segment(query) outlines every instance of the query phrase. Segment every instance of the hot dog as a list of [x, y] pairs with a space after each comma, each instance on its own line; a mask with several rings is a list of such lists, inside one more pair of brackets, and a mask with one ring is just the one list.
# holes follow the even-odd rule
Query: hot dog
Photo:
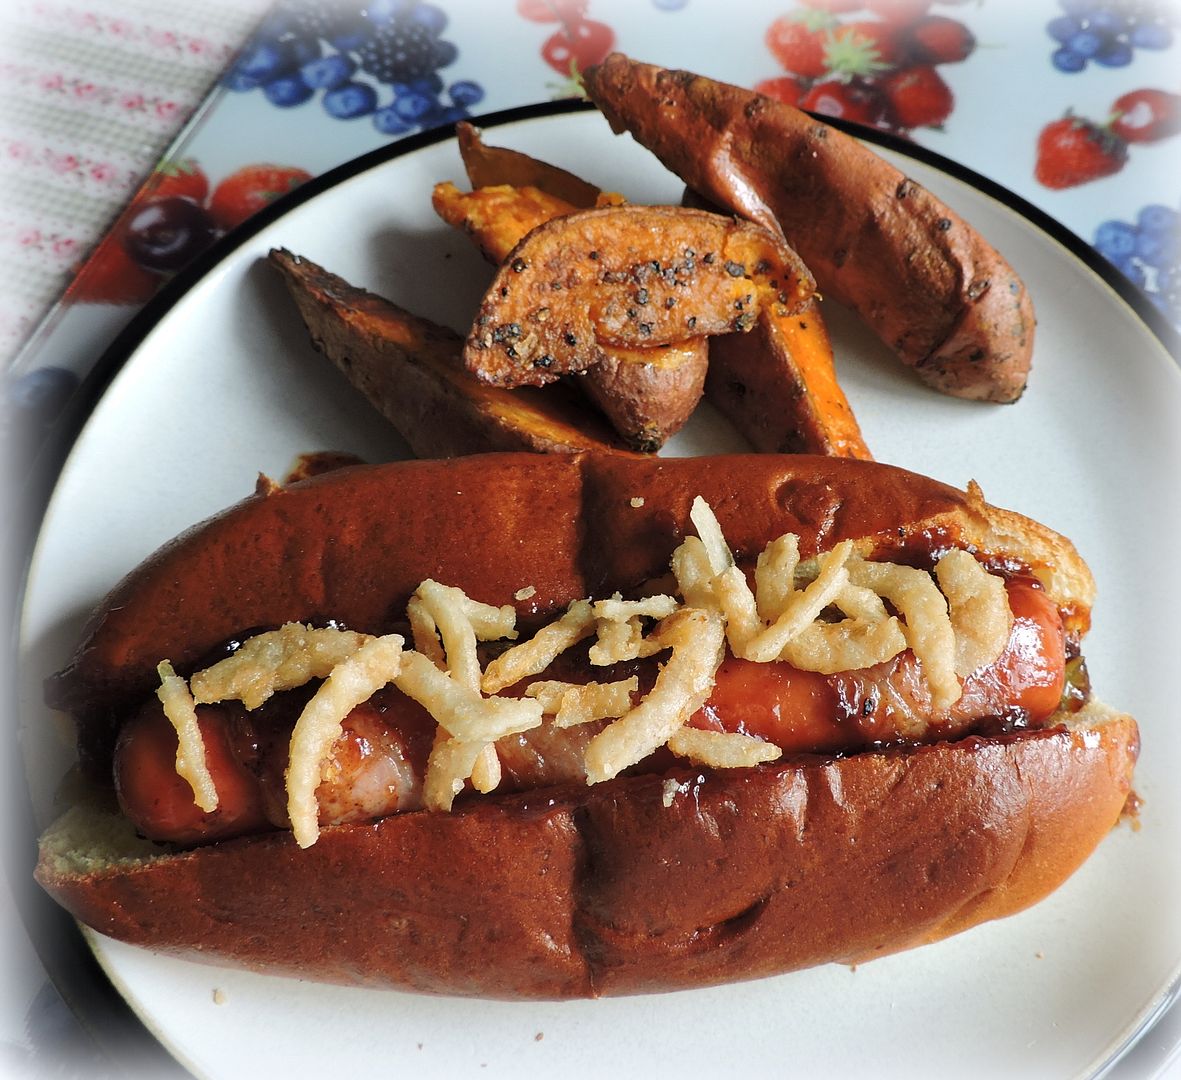
[[[94, 808], [73, 810], [43, 838], [38, 880], [78, 918], [114, 937], [187, 956], [329, 980], [511, 998], [619, 994], [690, 987], [903, 949], [1023, 908], [1056, 887], [1091, 851], [1122, 812], [1138, 747], [1135, 722], [1093, 701], [1078, 670], [1094, 592], [1089, 572], [1065, 538], [980, 498], [891, 467], [858, 461], [768, 456], [656, 461], [494, 455], [348, 469], [286, 487], [272, 486], [172, 542], [117, 586], [92, 617], [71, 664], [48, 683], [49, 702], [74, 714], [82, 760], [126, 811], [103, 818], [103, 844], [121, 827], [127, 845], [108, 851], [96, 840]], [[175, 764], [178, 744], [158, 666], [166, 659], [195, 697], [196, 727], [218, 806], [203, 810]], [[284, 633], [335, 648], [349, 634], [347, 655], [306, 678], [225, 689]], [[449, 595], [484, 640], [465, 653], [441, 614], [428, 634], [414, 604]], [[391, 676], [354, 702], [345, 691], [363, 656], [386, 650]], [[299, 731], [318, 730], [310, 821], [295, 791], [304, 751]], [[497, 737], [439, 706], [440, 684], [471, 711], [496, 716]], [[927, 603], [941, 604], [958, 675], [945, 668]], [[840, 640], [874, 663], [830, 663], [820, 644]], [[984, 609], [1005, 612], [1002, 629], [976, 634]], [[584, 691], [616, 706], [579, 716]], [[440, 764], [469, 752], [464, 768], [439, 780]], [[904, 640], [882, 651], [878, 639], [897, 631]]]
[[[922, 674], [912, 654], [906, 653], [871, 668], [826, 676], [784, 663], [760, 664], [729, 655], [717, 670], [708, 699], [687, 723], [696, 730], [754, 734], [788, 753], [847, 752], [871, 745], [924, 742], [982, 728], [1000, 729], [1008, 715], [1019, 714], [1025, 727], [1040, 727], [1059, 707], [1065, 683], [1065, 636], [1059, 612], [1032, 577], [1010, 577], [1005, 586], [1015, 621], [998, 659], [965, 678], [962, 697], [947, 710], [935, 710], [922, 691]], [[121, 730], [113, 765], [121, 810], [144, 837], [181, 844], [201, 843], [288, 826], [283, 781], [291, 732], [307, 695], [287, 694], [268, 708], [248, 712], [238, 701], [200, 707], [200, 721], [207, 760], [220, 799], [217, 814], [205, 813], [194, 803], [192, 790], [176, 770], [177, 735], [156, 701]], [[317, 791], [321, 826], [367, 821], [422, 807], [423, 785], [434, 726], [429, 714], [404, 694], [383, 691], [349, 713], [332, 752], [332, 767]], [[497, 752], [507, 773], [504, 788], [534, 788], [580, 781], [588, 735], [602, 725], [558, 730], [542, 728], [497, 740]], [[653, 687], [656, 659], [592, 669], [584, 660], [563, 665], [563, 681], [595, 678], [609, 684], [636, 677], [635, 699]], [[644, 771], [668, 767], [661, 755], [639, 763]]]

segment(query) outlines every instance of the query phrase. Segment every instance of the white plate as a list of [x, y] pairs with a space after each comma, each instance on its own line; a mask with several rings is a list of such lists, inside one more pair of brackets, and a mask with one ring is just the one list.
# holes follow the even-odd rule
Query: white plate
[[[1144, 749], [1136, 787], [1145, 800], [1139, 832], [1122, 825], [1073, 879], [1034, 910], [943, 943], [852, 969], [835, 966], [733, 987], [646, 998], [553, 1004], [503, 1004], [345, 989], [188, 964], [92, 936], [94, 950], [119, 991], [177, 1058], [199, 1076], [305, 1075], [329, 1065], [338, 1075], [511, 1076], [653, 1075], [686, 1068], [699, 1075], [1073, 1076], [1101, 1069], [1164, 999], [1180, 970], [1181, 746], [1171, 679], [1181, 653], [1177, 478], [1181, 473], [1181, 372], [1142, 322], [1101, 277], [1014, 210], [929, 165], [903, 159], [902, 167], [949, 202], [1005, 252], [1032, 290], [1040, 321], [1031, 387], [1016, 406], [990, 406], [945, 398], [923, 387], [837, 310], [829, 312], [843, 382], [877, 457], [961, 485], [975, 477], [991, 501], [1032, 515], [1074, 538], [1096, 573], [1101, 590], [1087, 652], [1098, 694], [1141, 719]], [[259, 471], [281, 476], [299, 452], [343, 448], [374, 460], [401, 454], [401, 444], [311, 349], [280, 281], [260, 260], [272, 246], [286, 246], [429, 317], [463, 328], [490, 273], [465, 239], [435, 220], [428, 196], [435, 181], [463, 176], [455, 144], [448, 138], [368, 167], [290, 209], [225, 256], [147, 331], [93, 412], [61, 474], [32, 564], [22, 635], [29, 780], [35, 804], [44, 816], [64, 763], [38, 699], [39, 678], [63, 663], [84, 614], [117, 579], [167, 537], [249, 492]], [[492, 140], [556, 161], [638, 201], [677, 201], [681, 185], [629, 139], [613, 137], [597, 113], [520, 120], [494, 130]], [[705, 416], [673, 449], [685, 453], [742, 444]]]

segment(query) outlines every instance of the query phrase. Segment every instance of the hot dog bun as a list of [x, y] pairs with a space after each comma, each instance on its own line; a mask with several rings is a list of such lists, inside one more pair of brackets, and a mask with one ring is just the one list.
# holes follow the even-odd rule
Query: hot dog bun
[[[77, 808], [45, 836], [37, 876], [45, 888], [85, 923], [120, 939], [188, 956], [329, 980], [498, 997], [559, 997], [656, 991], [764, 975], [827, 961], [860, 959], [922, 943], [1020, 909], [1060, 885], [1117, 820], [1129, 792], [1138, 741], [1135, 722], [1093, 703], [1050, 730], [734, 770], [688, 770], [473, 800], [445, 813], [408, 813], [370, 824], [327, 827], [314, 847], [301, 851], [287, 833], [270, 833], [172, 855], [139, 841], [116, 818]], [[71, 665], [49, 683], [50, 701], [76, 714], [83, 753], [96, 773], [109, 757], [118, 717], [152, 691], [155, 665], [166, 656], [181, 670], [246, 628], [332, 618], [372, 633], [386, 630], [424, 577], [455, 583], [480, 601], [506, 604], [526, 584], [536, 593], [517, 605], [522, 621], [553, 614], [577, 597], [628, 591], [661, 574], [687, 527], [690, 501], [701, 494], [713, 505], [737, 556], [754, 555], [774, 536], [794, 530], [805, 556], [849, 537], [880, 556], [946, 543], [968, 545], [1028, 564], [1081, 633], [1094, 595], [1090, 574], [1067, 540], [1025, 518], [989, 507], [982, 498], [888, 466], [852, 460], [758, 456], [649, 461], [593, 456], [488, 455], [476, 458], [353, 468], [286, 488], [261, 484], [259, 493], [166, 546], [119, 585], [95, 613]]]

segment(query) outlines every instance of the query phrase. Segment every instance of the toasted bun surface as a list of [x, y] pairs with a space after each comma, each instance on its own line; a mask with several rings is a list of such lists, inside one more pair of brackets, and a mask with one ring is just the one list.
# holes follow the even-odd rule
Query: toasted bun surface
[[[833, 960], [856, 960], [921, 943], [1022, 908], [1061, 884], [1117, 820], [1128, 794], [1138, 744], [1135, 722], [1094, 705], [1052, 730], [829, 759], [795, 759], [753, 769], [688, 771], [474, 799], [449, 814], [422, 812], [324, 829], [314, 847], [301, 850], [286, 831], [234, 840], [179, 854], [111, 839], [126, 824], [77, 808], [44, 837], [37, 877], [80, 920], [116, 938], [183, 955], [333, 981], [507, 998], [548, 998], [657, 991], [756, 977]], [[1025, 518], [990, 507], [980, 497], [889, 466], [858, 460], [760, 455], [658, 460], [521, 454], [350, 468], [282, 489], [272, 485], [172, 542], [125, 579], [94, 613], [72, 665], [49, 683], [50, 702], [76, 713], [83, 755], [97, 768], [107, 762], [120, 717], [152, 692], [162, 656], [183, 670], [246, 628], [332, 619], [381, 634], [400, 618], [409, 595], [425, 577], [452, 583], [485, 603], [506, 603], [527, 584], [537, 592], [516, 604], [523, 621], [552, 615], [575, 598], [630, 591], [665, 572], [671, 552], [688, 530], [690, 503], [700, 494], [712, 505], [738, 558], [752, 557], [782, 532], [798, 532], [804, 557], [851, 537], [882, 557], [954, 543], [1021, 561], [1034, 569], [1061, 607], [1086, 613], [1092, 596], [1091, 576], [1067, 540]]]

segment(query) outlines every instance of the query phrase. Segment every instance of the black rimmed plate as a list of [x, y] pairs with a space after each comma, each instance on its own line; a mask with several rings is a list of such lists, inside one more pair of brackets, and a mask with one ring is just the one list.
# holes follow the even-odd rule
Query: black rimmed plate
[[[1140, 830], [1120, 826], [1072, 881], [1031, 911], [930, 947], [850, 969], [836, 966], [736, 986], [647, 998], [553, 1004], [505, 1004], [357, 990], [193, 965], [86, 934], [103, 971], [143, 1024], [194, 1074], [211, 1077], [323, 1067], [357, 1074], [616, 1075], [683, 1067], [725, 1075], [747, 1070], [815, 1076], [1084, 1075], [1103, 1069], [1168, 997], [1181, 969], [1181, 784], [1181, 744], [1168, 677], [1181, 651], [1181, 577], [1173, 547], [1181, 529], [1181, 372], [1144, 318], [1070, 239], [960, 170], [891, 146], [882, 151], [953, 206], [1004, 252], [1030, 287], [1040, 319], [1031, 387], [1017, 405], [997, 406], [948, 399], [922, 386], [841, 310], [827, 310], [843, 384], [876, 457], [961, 486], [975, 478], [991, 502], [1025, 512], [1073, 538], [1095, 572], [1101, 591], [1087, 653], [1098, 696], [1138, 716], [1145, 744], [1136, 787], [1144, 802]], [[464, 328], [491, 273], [467, 240], [437, 220], [429, 202], [434, 182], [463, 177], [454, 139], [437, 132], [381, 151], [315, 181], [184, 273], [125, 333], [99, 370], [102, 391], [61, 467], [29, 566], [20, 637], [21, 717], [25, 772], [35, 816], [43, 824], [68, 757], [39, 701], [40, 679], [63, 663], [86, 612], [116, 580], [166, 538], [250, 492], [259, 471], [281, 477], [301, 452], [344, 449], [375, 461], [404, 455], [403, 444], [312, 349], [282, 284], [263, 261], [268, 249], [281, 245], [437, 321]], [[551, 160], [637, 202], [678, 202], [682, 185], [629, 139], [614, 137], [598, 114], [565, 107], [528, 110], [486, 122], [490, 140]], [[743, 448], [742, 439], [704, 408], [667, 452], [689, 454]]]

